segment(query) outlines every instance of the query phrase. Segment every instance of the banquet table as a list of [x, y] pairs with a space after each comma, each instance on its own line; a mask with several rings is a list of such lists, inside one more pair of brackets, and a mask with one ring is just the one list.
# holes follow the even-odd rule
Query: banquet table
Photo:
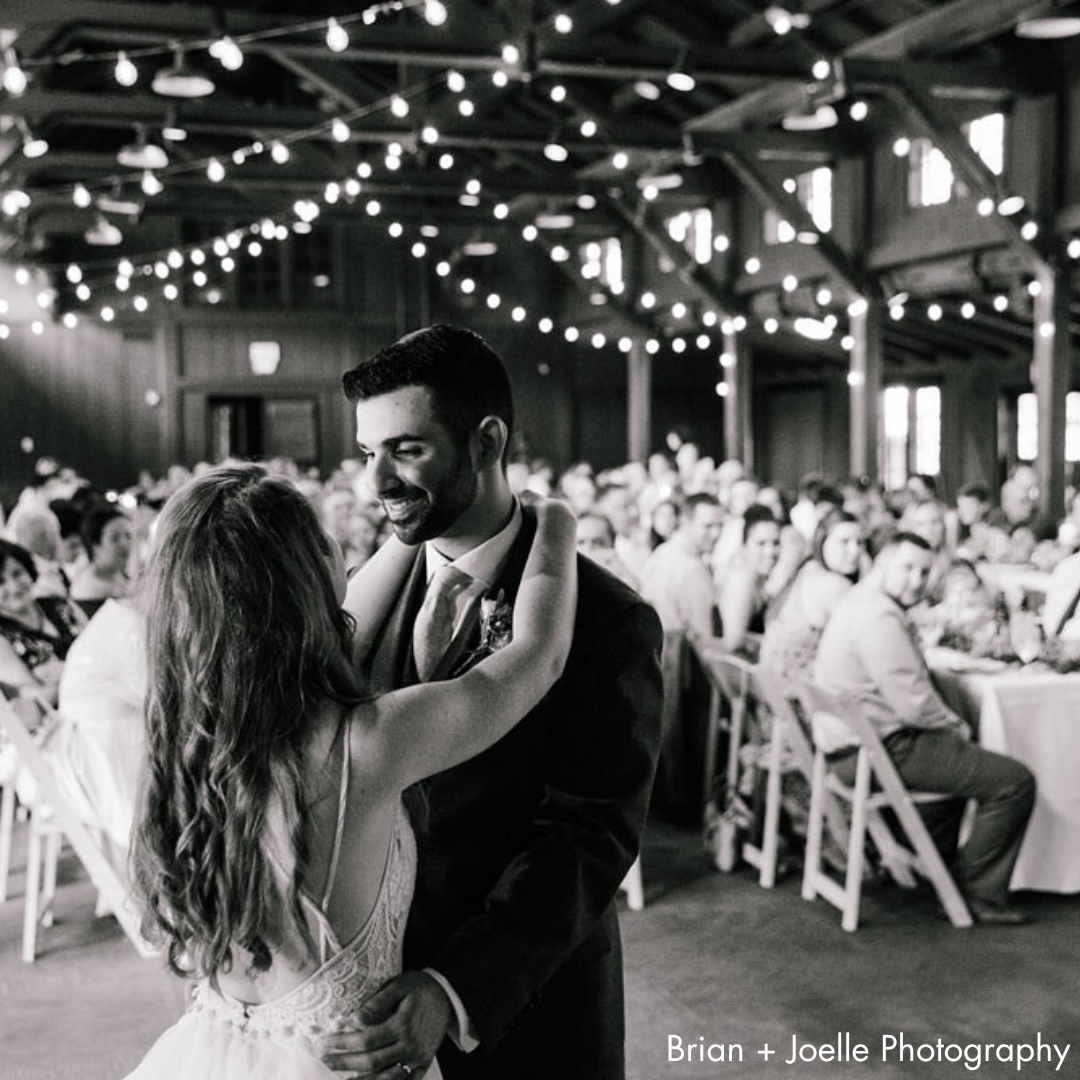
[[940, 693], [952, 708], [975, 725], [980, 745], [1022, 761], [1035, 775], [1038, 787], [1034, 809], [1012, 877], [1011, 888], [1063, 893], [1080, 893], [1080, 673], [1062, 674], [1033, 665], [1025, 667], [975, 659], [943, 649], [929, 649], [926, 655]]

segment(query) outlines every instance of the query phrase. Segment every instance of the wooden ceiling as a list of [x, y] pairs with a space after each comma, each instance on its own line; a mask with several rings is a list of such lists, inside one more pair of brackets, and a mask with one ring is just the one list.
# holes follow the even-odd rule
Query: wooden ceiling
[[[0, 16], [0, 45], [29, 78], [24, 93], [0, 92], [0, 194], [23, 191], [30, 200], [0, 215], [0, 252], [5, 261], [50, 267], [60, 281], [68, 264], [99, 266], [159, 257], [167, 236], [205, 237], [217, 229], [295, 220], [297, 200], [313, 200], [327, 218], [362, 214], [375, 198], [387, 219], [433, 223], [471, 239], [533, 222], [538, 214], [573, 212], [575, 241], [631, 228], [660, 257], [674, 252], [641, 209], [643, 177], [661, 178], [655, 206], [688, 207], [748, 188], [758, 199], [784, 198], [778, 182], [785, 170], [867, 153], [884, 135], [878, 115], [904, 116], [934, 133], [973, 192], [1000, 193], [994, 177], [935, 123], [941, 103], [980, 110], [1019, 95], [1053, 94], [1067, 79], [1061, 43], [1020, 39], [1013, 30], [1030, 14], [1077, 15], [1078, 5], [1036, 0], [648, 0], [415, 0], [369, 5], [268, 0], [202, 4], [108, 0], [5, 0]], [[974, 352], [970, 324], [914, 317], [887, 331], [894, 354], [914, 361]], [[821, 252], [841, 286], [914, 289], [913, 280], [877, 275], [859, 255], [822, 236]], [[978, 353], [1015, 359], [1031, 352], [1031, 330], [1021, 314], [981, 320]], [[166, 97], [151, 90], [154, 75], [172, 63], [177, 49], [188, 66], [212, 79], [214, 92], [199, 98]], [[702, 268], [686, 269], [687, 285], [728, 311], [750, 309], [753, 298]], [[152, 170], [147, 195], [144, 170], [119, 165], [116, 154], [141, 134], [167, 152], [169, 164]], [[828, 131], [785, 131], [784, 116], [835, 103], [840, 123]], [[83, 237], [101, 219], [121, 229], [118, 247], [90, 247]], [[226, 35], [240, 45], [243, 65], [229, 71], [208, 50]], [[856, 97], [889, 105], [860, 124], [846, 110]], [[120, 51], [135, 64], [135, 83], [121, 86], [115, 72]], [[328, 46], [327, 28], [333, 17], [349, 40], [338, 52]], [[635, 299], [609, 297], [629, 321], [643, 316]], [[677, 69], [693, 76], [693, 89], [672, 89], [667, 79]], [[49, 143], [46, 154], [26, 156], [28, 133]], [[1032, 258], [1048, 257], [1052, 236], [1027, 245]], [[1005, 235], [1002, 244], [1024, 254], [1025, 242]], [[389, 148], [400, 147], [396, 169], [385, 164]], [[551, 160], [553, 142], [565, 148], [566, 161]], [[220, 163], [225, 177], [210, 179], [210, 162]], [[187, 133], [182, 142], [166, 137], [176, 127]]]

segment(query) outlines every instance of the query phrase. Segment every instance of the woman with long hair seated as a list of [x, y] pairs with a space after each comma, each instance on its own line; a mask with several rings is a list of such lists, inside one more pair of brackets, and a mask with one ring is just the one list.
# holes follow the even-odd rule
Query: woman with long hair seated
[[743, 532], [742, 543], [727, 568], [720, 586], [717, 603], [721, 624], [721, 637], [726, 651], [740, 653], [755, 661], [761, 635], [764, 631], [768, 597], [766, 585], [779, 559], [781, 526], [768, 507], [755, 503], [747, 508], [743, 516]]
[[862, 531], [858, 518], [843, 510], [832, 508], [825, 513], [815, 531], [808, 555], [796, 572], [787, 589], [776, 598], [764, 632], [759, 663], [790, 678], [810, 678], [821, 634], [838, 601], [858, 579], [863, 551]]
[[368, 637], [397, 593], [413, 555], [394, 537], [357, 573], [369, 601], [354, 609], [371, 625], [359, 626], [341, 608], [347, 582], [339, 549], [321, 529], [314, 508], [292, 485], [249, 465], [211, 470], [175, 494], [162, 512], [147, 572], [146, 601], [149, 690], [147, 702], [148, 773], [137, 818], [133, 854], [136, 886], [173, 972], [199, 979], [189, 1013], [160, 1039], [132, 1077], [310, 1080], [334, 1076], [319, 1058], [321, 1037], [355, 1025], [361, 1004], [400, 969], [402, 940], [416, 865], [415, 843], [401, 797], [406, 786], [478, 754], [506, 734], [543, 697], [566, 664], [576, 606], [574, 518], [554, 503], [539, 507], [537, 532], [513, 610], [513, 640], [454, 680], [424, 683], [372, 698], [355, 672], [354, 641]]

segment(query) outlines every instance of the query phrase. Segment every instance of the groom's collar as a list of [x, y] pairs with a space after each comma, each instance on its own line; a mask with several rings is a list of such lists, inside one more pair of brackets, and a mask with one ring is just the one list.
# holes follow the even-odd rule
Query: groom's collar
[[508, 555], [521, 530], [523, 518], [519, 502], [515, 497], [511, 517], [505, 526], [493, 536], [453, 561], [437, 550], [433, 541], [425, 542], [426, 578], [428, 582], [438, 568], [451, 562], [457, 568], [483, 584], [485, 588], [491, 588], [497, 580]]

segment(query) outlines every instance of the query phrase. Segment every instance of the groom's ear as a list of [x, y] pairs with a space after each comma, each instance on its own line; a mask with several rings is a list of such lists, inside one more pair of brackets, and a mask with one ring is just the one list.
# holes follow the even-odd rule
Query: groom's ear
[[505, 422], [497, 416], [488, 415], [478, 425], [477, 432], [479, 456], [478, 467], [485, 467], [501, 463], [508, 439], [508, 430]]

